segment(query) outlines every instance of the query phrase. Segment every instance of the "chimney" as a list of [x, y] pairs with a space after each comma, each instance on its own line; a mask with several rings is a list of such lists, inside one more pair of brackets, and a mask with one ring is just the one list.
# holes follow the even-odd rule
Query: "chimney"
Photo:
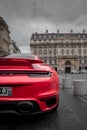
[[83, 33], [86, 33], [86, 31], [87, 30], [83, 29]]
[[73, 30], [71, 28], [70, 33], [73, 33]]
[[61, 31], [58, 29], [57, 32], [58, 33]]
[[48, 30], [46, 28], [46, 33], [48, 33]]

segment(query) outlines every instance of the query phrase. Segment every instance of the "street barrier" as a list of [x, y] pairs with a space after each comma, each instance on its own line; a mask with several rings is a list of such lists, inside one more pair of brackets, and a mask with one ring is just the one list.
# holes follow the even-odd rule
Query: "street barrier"
[[62, 79], [66, 77], [59, 75], [59, 84], [62, 89]]
[[61, 86], [62, 84], [62, 77], [59, 77], [59, 82]]
[[67, 88], [72, 88], [71, 82], [71, 78], [63, 78], [62, 81], [62, 88], [66, 89]]
[[73, 95], [83, 96], [87, 95], [87, 80], [74, 80], [73, 83]]

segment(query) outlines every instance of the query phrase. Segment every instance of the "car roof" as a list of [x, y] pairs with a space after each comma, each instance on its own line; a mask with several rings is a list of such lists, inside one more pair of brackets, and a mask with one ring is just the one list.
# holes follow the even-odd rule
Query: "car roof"
[[18, 53], [14, 54], [11, 54], [7, 56], [4, 57], [7, 58], [22, 58], [27, 59], [25, 58], [31, 59], [35, 59], [36, 57], [37, 56], [30, 54], [32, 53]]

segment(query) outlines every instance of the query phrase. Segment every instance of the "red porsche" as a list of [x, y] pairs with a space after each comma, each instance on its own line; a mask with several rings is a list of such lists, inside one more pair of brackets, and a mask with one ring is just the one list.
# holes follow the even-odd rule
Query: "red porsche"
[[41, 113], [49, 111], [57, 107], [59, 103], [59, 81], [58, 76], [55, 70], [51, 67], [47, 65], [42, 61], [38, 59], [35, 55], [27, 54], [11, 54], [11, 55], [1, 58], [0, 59], [0, 113], [7, 113], [26, 114], [30, 114]]

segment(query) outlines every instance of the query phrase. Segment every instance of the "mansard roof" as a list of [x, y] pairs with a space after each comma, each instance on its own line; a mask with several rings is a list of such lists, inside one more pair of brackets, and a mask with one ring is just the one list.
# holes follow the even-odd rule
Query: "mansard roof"
[[10, 33], [9, 28], [7, 24], [3, 18], [4, 17], [0, 17], [0, 25], [3, 25], [4, 27], [8, 32], [9, 33]]
[[75, 38], [76, 39], [80, 39], [87, 38], [87, 33], [33, 33], [31, 37], [31, 40], [35, 40], [33, 41], [38, 40], [40, 41], [41, 40], [55, 40], [65, 38], [70, 39]]

